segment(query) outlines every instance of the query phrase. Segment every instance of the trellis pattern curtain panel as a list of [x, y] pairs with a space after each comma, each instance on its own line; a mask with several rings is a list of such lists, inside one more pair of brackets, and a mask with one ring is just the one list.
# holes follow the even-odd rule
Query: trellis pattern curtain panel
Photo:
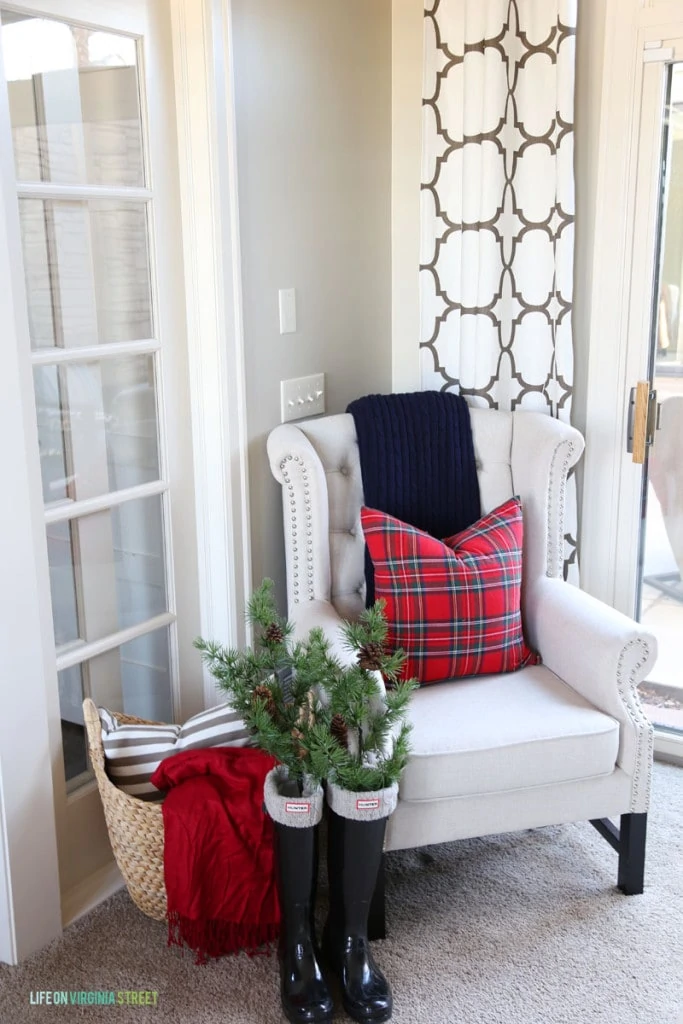
[[[569, 421], [573, 378], [571, 315], [574, 236], [573, 132], [576, 0], [425, 0], [424, 108], [421, 237], [421, 376], [423, 389], [458, 390], [473, 404], [495, 408], [541, 410]], [[566, 576], [574, 576], [576, 506], [572, 493], [569, 509]]]

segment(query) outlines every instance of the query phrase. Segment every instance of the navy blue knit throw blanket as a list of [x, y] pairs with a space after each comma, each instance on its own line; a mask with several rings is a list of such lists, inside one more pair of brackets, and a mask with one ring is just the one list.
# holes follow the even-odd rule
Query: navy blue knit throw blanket
[[[354, 416], [359, 449], [365, 504], [402, 520], [439, 538], [444, 538], [465, 529], [480, 517], [480, 499], [469, 411], [465, 398], [451, 393], [427, 391], [417, 393], [366, 396], [351, 403], [346, 410]], [[366, 547], [367, 606], [374, 602], [374, 582], [371, 561]]]

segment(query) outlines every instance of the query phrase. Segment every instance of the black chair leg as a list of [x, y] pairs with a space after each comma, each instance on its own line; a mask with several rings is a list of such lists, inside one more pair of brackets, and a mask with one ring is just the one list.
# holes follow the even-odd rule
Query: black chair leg
[[370, 907], [368, 919], [368, 938], [371, 940], [384, 939], [386, 935], [385, 900], [385, 864], [386, 856], [384, 853], [381, 860], [375, 889]]
[[626, 894], [631, 895], [642, 894], [644, 887], [644, 874], [647, 820], [647, 813], [632, 813], [621, 815], [619, 835], [618, 888]]

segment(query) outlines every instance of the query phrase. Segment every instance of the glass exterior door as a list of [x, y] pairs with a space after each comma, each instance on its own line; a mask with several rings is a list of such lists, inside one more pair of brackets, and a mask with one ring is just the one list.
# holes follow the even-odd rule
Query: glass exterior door
[[667, 70], [666, 97], [663, 112], [663, 140], [660, 191], [661, 196], [651, 337], [650, 378], [659, 403], [658, 424], [647, 459], [644, 483], [638, 603], [639, 620], [657, 636], [659, 649], [658, 660], [649, 678], [640, 688], [645, 711], [658, 728], [683, 733], [683, 266], [683, 62], [675, 62]]

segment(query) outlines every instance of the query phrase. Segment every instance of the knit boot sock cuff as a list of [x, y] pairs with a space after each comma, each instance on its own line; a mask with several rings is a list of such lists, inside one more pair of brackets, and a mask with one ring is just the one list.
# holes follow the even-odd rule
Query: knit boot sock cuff
[[341, 817], [359, 821], [371, 821], [389, 817], [397, 807], [398, 793], [398, 784], [379, 790], [371, 792], [355, 792], [344, 789], [328, 781], [327, 786], [327, 801], [332, 811]]
[[287, 789], [292, 788], [287, 767], [280, 765], [271, 770], [266, 777], [264, 784], [264, 800], [267, 812], [274, 821], [282, 825], [299, 828], [307, 828], [317, 825], [322, 818], [323, 806], [323, 792], [321, 786], [311, 776], [304, 776], [303, 794], [287, 795]]

